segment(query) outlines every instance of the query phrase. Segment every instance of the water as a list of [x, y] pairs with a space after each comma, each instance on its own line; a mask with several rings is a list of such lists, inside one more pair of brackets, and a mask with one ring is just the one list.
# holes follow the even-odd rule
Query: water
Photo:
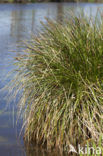
[[[47, 3], [41, 4], [38, 3], [34, 4], [0, 4], [0, 88], [1, 88], [6, 85], [11, 78], [7, 78], [7, 73], [13, 69], [14, 69], [13, 61], [13, 57], [17, 54], [11, 51], [16, 49], [19, 53], [20, 49], [16, 46], [21, 43], [22, 40], [30, 39], [32, 35], [32, 31], [35, 35], [36, 32], [42, 28], [40, 21], [43, 21], [45, 24], [46, 22], [45, 16], [46, 17], [57, 20], [61, 17], [59, 15], [61, 14], [63, 15], [68, 9], [68, 12], [72, 10], [77, 14], [77, 12], [80, 12], [80, 8], [81, 8], [85, 11], [85, 15], [89, 16], [91, 12], [92, 16], [95, 16], [98, 8], [103, 9], [103, 4], [95, 4], [83, 3], [79, 4], [71, 3]], [[16, 110], [14, 106], [16, 102], [12, 102], [4, 113], [0, 115], [0, 156], [32, 156], [37, 156], [48, 155], [43, 151], [37, 148], [35, 148], [31, 150], [25, 149], [24, 146], [22, 137], [19, 138], [19, 135], [21, 126], [21, 122], [16, 123], [16, 118], [14, 114], [16, 113]], [[5, 91], [1, 91], [3, 92], [0, 92], [0, 110], [1, 110], [6, 107], [7, 101], [4, 97], [5, 97]], [[57, 154], [52, 153], [53, 156]], [[51, 155], [50, 152], [49, 155]], [[62, 18], [63, 21], [63, 16]]]

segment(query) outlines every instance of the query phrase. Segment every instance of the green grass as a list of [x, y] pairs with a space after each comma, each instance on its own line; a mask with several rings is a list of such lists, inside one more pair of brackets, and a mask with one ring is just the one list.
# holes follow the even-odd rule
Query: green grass
[[97, 21], [97, 19], [93, 22], [85, 17], [82, 12], [80, 16], [67, 19], [63, 24], [47, 20], [47, 25], [43, 24], [44, 28], [37, 37], [33, 37], [32, 40], [25, 44], [24, 54], [19, 55], [16, 59], [17, 70], [17, 74], [11, 85], [17, 90], [14, 93], [16, 97], [18, 91], [22, 90], [22, 95], [19, 104], [19, 108], [22, 115], [23, 115], [24, 121], [23, 127], [25, 127], [25, 141], [32, 143], [36, 142], [39, 145], [47, 147], [47, 149], [58, 148], [62, 151], [66, 148], [68, 152], [70, 143], [77, 148], [77, 144], [84, 144], [89, 140], [93, 142], [97, 145], [99, 144], [99, 139], [103, 133], [103, 24], [102, 20]]

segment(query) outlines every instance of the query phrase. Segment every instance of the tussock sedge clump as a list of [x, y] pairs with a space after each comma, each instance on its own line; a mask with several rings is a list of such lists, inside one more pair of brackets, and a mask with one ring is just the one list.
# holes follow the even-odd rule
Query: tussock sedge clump
[[25, 130], [25, 135], [24, 137], [27, 142], [31, 143], [35, 142], [39, 145], [47, 147], [48, 149], [57, 148], [63, 151], [67, 147], [72, 144], [76, 148], [78, 144], [84, 144], [89, 141], [90, 142], [94, 141], [97, 146], [99, 141], [99, 140], [102, 135], [103, 131], [103, 24], [102, 20], [98, 21], [98, 25], [95, 19], [93, 22], [85, 17], [81, 15], [77, 17], [73, 17], [69, 19], [63, 24], [49, 20], [47, 20], [47, 25], [43, 24], [44, 28], [38, 37], [33, 37], [32, 40], [25, 44], [26, 48], [23, 53], [16, 58], [17, 62], [17, 73], [16, 77], [13, 82], [16, 88], [15, 95], [18, 91], [22, 90], [22, 95], [19, 104], [20, 111], [23, 113]]

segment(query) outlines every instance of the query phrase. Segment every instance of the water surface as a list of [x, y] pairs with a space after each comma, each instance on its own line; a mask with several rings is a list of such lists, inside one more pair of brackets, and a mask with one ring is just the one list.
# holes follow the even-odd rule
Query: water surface
[[[39, 21], [44, 21], [42, 22], [46, 23], [45, 17], [57, 20], [60, 18], [62, 18], [63, 21], [63, 17], [60, 17], [60, 13], [61, 14], [63, 15], [67, 10], [68, 12], [72, 10], [76, 13], [80, 12], [81, 7], [84, 11], [86, 16], [90, 16], [90, 12], [93, 16], [95, 16], [98, 8], [103, 9], [103, 4], [82, 3], [78, 4], [72, 3], [45, 3], [41, 4], [37, 3], [35, 4], [0, 4], [0, 88], [1, 88], [7, 84], [12, 78], [6, 78], [8, 73], [9, 72], [15, 68], [13, 64], [13, 57], [17, 54], [13, 52], [10, 51], [15, 50], [19, 52], [20, 49], [16, 46], [21, 43], [21, 41], [28, 39], [30, 39], [32, 35], [32, 33], [36, 34], [38, 29], [39, 31], [42, 27]], [[15, 156], [37, 156], [48, 155], [43, 151], [37, 148], [35, 148], [31, 150], [25, 149], [24, 146], [22, 137], [19, 138], [19, 136], [21, 125], [21, 121], [16, 124], [16, 118], [15, 114], [17, 109], [14, 107], [16, 103], [16, 101], [12, 102], [4, 113], [0, 115], [0, 156]], [[8, 100], [5, 100], [4, 96], [5, 98], [6, 91], [2, 91], [1, 93], [0, 91], [0, 110], [2, 110], [6, 105]], [[57, 154], [52, 153], [53, 156]]]

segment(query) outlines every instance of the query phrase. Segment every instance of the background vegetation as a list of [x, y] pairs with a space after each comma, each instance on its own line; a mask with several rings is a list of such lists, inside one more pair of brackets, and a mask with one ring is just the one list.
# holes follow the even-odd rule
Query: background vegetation
[[6, 3], [8, 2], [11, 3], [21, 3], [34, 2], [49, 2], [47, 1], [52, 2], [103, 2], [103, 0], [0, 0], [1, 4], [2, 2]]

